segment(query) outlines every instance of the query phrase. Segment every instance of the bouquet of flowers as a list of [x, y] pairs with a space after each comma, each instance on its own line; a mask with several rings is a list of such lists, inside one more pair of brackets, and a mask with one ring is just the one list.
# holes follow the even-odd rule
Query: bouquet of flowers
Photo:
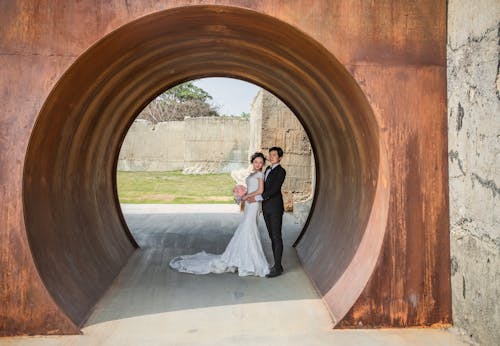
[[240, 204], [243, 196], [247, 193], [247, 190], [245, 186], [238, 184], [233, 189], [233, 195], [234, 199], [237, 204]]

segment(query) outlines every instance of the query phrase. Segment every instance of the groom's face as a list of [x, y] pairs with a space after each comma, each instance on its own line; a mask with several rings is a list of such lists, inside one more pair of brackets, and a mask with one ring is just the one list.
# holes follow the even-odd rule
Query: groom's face
[[281, 161], [281, 157], [279, 157], [278, 152], [274, 150], [269, 152], [269, 161], [273, 164], [279, 163]]

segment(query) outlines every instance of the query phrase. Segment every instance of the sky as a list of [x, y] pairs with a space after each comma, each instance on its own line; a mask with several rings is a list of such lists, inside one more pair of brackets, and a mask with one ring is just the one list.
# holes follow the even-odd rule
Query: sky
[[250, 83], [236, 79], [221, 77], [213, 77], [200, 79], [192, 82], [197, 86], [200, 87], [209, 93], [213, 97], [212, 104], [218, 106], [219, 114], [224, 115], [241, 115], [242, 112], [250, 113], [250, 106], [260, 87]]

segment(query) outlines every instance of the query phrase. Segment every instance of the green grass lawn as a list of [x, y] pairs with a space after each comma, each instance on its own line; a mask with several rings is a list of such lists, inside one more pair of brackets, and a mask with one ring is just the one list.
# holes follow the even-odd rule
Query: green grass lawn
[[235, 184], [229, 173], [217, 174], [193, 175], [184, 175], [182, 171], [166, 172], [131, 172], [119, 171], [117, 174], [117, 184], [120, 203], [149, 204], [196, 204], [200, 203], [207, 204], [225, 204], [234, 203], [232, 194], [232, 190]]

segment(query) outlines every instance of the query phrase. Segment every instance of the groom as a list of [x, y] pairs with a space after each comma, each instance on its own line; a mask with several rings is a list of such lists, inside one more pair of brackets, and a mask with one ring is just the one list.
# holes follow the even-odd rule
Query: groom
[[282, 232], [282, 221], [284, 210], [284, 205], [281, 190], [282, 185], [285, 179], [286, 173], [285, 169], [281, 167], [280, 162], [283, 156], [283, 150], [279, 147], [273, 147], [269, 149], [269, 160], [272, 164], [266, 168], [264, 178], [264, 192], [260, 195], [247, 199], [251, 203], [257, 201], [262, 201], [262, 207], [264, 219], [271, 239], [274, 259], [274, 265], [266, 276], [270, 278], [278, 276], [284, 272], [281, 263], [283, 249]]

